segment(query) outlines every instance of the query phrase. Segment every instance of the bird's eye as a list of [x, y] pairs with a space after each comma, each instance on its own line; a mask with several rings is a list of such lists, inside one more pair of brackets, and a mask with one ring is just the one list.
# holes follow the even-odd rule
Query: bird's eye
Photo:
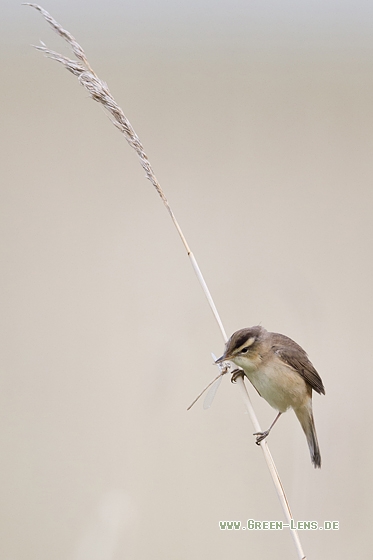
[[245, 347], [241, 349], [240, 353], [243, 354], [247, 353], [249, 349], [249, 347]]

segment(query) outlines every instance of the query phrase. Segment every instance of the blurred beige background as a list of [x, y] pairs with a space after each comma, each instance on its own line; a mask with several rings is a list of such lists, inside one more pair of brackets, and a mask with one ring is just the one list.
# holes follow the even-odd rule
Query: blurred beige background
[[[2, 3], [1, 40], [1, 322], [1, 560], [92, 560], [297, 558], [289, 532], [219, 531], [218, 520], [282, 520], [282, 512], [238, 390], [225, 379], [210, 410], [204, 412], [201, 401], [188, 413], [185, 408], [216, 373], [209, 352], [222, 353], [223, 342], [173, 226], [132, 151], [102, 111], [64, 69], [30, 48], [41, 39], [56, 50], [69, 51], [36, 11], [11, 1]], [[228, 333], [260, 322], [267, 329], [285, 333], [305, 347], [325, 383], [326, 397], [314, 396], [314, 409], [323, 462], [321, 471], [313, 470], [304, 436], [292, 411], [282, 418], [268, 441], [297, 520], [339, 520], [340, 530], [299, 533], [308, 559], [368, 557], [371, 549], [372, 489], [371, 403], [373, 390], [372, 347], [373, 9], [367, 2], [239, 2], [223, 1], [97, 3], [48, 0], [43, 6], [83, 44], [93, 68], [108, 85], [136, 129], [208, 282]], [[262, 427], [268, 427], [275, 412], [250, 389]]]

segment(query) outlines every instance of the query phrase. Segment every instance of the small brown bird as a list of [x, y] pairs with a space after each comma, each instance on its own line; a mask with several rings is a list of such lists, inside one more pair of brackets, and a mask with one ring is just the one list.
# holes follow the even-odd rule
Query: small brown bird
[[[310, 361], [305, 351], [293, 340], [281, 334], [269, 332], [260, 325], [236, 331], [227, 342], [224, 355], [215, 362], [231, 361], [241, 368], [259, 394], [274, 408], [279, 412], [271, 426], [266, 432], [255, 433], [257, 445], [266, 437], [282, 413], [292, 407], [306, 436], [313, 466], [321, 468], [321, 457], [314, 422], [312, 408], [312, 389], [321, 394], [325, 394], [324, 386], [320, 377]], [[238, 370], [232, 374], [232, 381], [242, 374], [242, 370]]]

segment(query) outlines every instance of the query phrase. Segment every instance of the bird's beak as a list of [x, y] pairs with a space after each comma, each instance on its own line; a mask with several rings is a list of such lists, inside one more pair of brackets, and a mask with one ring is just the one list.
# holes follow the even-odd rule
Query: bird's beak
[[220, 364], [230, 358], [228, 357], [224, 354], [214, 362], [216, 363], [214, 364]]

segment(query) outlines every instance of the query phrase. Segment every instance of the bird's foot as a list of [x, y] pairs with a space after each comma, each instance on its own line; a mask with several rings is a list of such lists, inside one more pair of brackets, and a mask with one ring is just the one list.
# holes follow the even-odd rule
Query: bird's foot
[[232, 372], [231, 377], [231, 383], [236, 383], [237, 378], [240, 377], [244, 377], [244, 373], [243, 370], [239, 369], [236, 369]]
[[269, 430], [268, 430], [264, 432], [259, 432], [252, 434], [256, 436], [256, 444], [259, 445], [260, 445], [260, 442], [266, 438], [269, 434]]

